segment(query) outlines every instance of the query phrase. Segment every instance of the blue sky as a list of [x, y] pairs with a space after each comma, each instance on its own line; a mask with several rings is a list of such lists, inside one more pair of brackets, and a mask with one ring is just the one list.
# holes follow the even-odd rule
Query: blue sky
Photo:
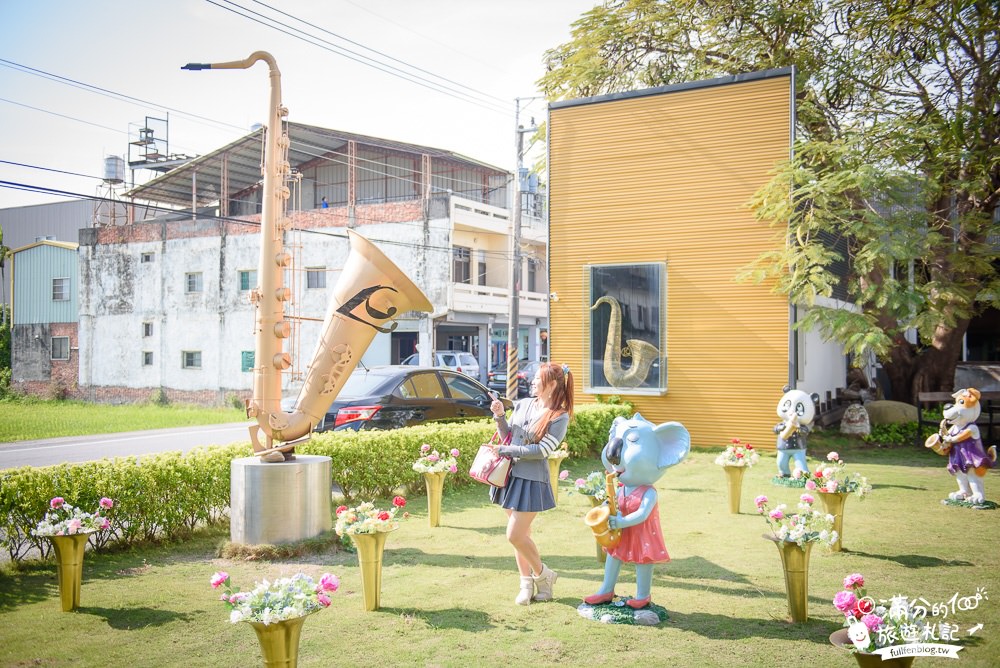
[[[127, 156], [129, 139], [148, 117], [168, 118], [171, 153], [205, 154], [245, 134], [253, 123], [265, 121], [269, 94], [268, 68], [261, 62], [249, 70], [181, 71], [185, 63], [239, 60], [260, 49], [272, 53], [281, 72], [283, 100], [293, 121], [455, 151], [506, 169], [515, 167], [514, 99], [539, 95], [535, 83], [543, 72], [542, 53], [568, 40], [572, 23], [595, 4], [597, 0], [331, 0], [327, 2], [259, 0], [0, 0], [0, 180], [97, 195], [106, 155]], [[0, 188], [0, 208], [60, 201], [58, 196]], [[544, 102], [522, 102], [524, 123], [545, 118]], [[136, 172], [137, 183], [150, 178], [149, 172]], [[381, 62], [378, 68], [362, 63], [367, 58]]]

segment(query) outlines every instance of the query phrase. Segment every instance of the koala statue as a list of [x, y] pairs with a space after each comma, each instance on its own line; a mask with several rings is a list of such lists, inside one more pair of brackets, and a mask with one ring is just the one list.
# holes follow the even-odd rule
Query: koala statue
[[794, 460], [796, 468], [804, 473], [809, 471], [806, 458], [807, 438], [818, 410], [819, 395], [814, 393], [810, 395], [798, 389], [792, 389], [786, 385], [783, 389], [784, 393], [777, 405], [777, 415], [783, 420], [774, 427], [774, 431], [777, 435], [777, 461], [779, 476], [784, 477], [791, 477], [790, 460]]
[[620, 485], [617, 496], [618, 513], [608, 518], [609, 529], [622, 531], [621, 541], [614, 547], [607, 549], [604, 579], [598, 592], [583, 599], [590, 606], [610, 602], [615, 598], [614, 588], [624, 562], [636, 563], [636, 596], [625, 601], [628, 606], [637, 610], [650, 605], [653, 564], [667, 562], [670, 558], [665, 547], [660, 523], [656, 489], [653, 485], [661, 478], [667, 469], [681, 462], [690, 452], [690, 435], [684, 426], [676, 421], [655, 425], [637, 413], [631, 418], [618, 417], [613, 422], [607, 443], [602, 450], [601, 457], [607, 471], [616, 473]]

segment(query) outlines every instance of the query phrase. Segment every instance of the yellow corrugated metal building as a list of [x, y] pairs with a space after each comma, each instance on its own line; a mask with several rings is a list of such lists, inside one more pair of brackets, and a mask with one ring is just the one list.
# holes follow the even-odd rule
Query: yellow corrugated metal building
[[[725, 446], [733, 437], [773, 449], [776, 404], [791, 376], [789, 305], [786, 297], [772, 292], [772, 285], [737, 282], [734, 277], [760, 254], [781, 244], [780, 230], [755, 220], [747, 205], [753, 194], [767, 182], [776, 164], [790, 156], [793, 128], [793, 72], [791, 68], [552, 104], [549, 111], [550, 287], [551, 361], [569, 363], [575, 374], [577, 404], [595, 401], [597, 394], [616, 394], [631, 401], [644, 417], [656, 423], [677, 419], [689, 429], [694, 446]], [[611, 385], [602, 370], [609, 331], [608, 308], [590, 309], [601, 294], [611, 294], [622, 303], [623, 340], [629, 333], [647, 340], [659, 353], [643, 386], [633, 389]], [[632, 357], [620, 362], [627, 372]]]

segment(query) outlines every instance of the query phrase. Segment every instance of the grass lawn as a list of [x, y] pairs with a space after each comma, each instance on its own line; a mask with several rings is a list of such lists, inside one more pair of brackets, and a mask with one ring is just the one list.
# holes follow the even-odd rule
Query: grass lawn
[[[854, 659], [827, 641], [843, 620], [830, 602], [846, 574], [862, 572], [872, 596], [886, 598], [899, 594], [937, 604], [985, 591], [989, 600], [933, 621], [957, 624], [962, 650], [957, 664], [945, 658], [917, 658], [914, 666], [995, 666], [1000, 664], [1000, 577], [997, 570], [1000, 511], [978, 511], [942, 506], [940, 500], [957, 487], [942, 458], [921, 449], [840, 450], [849, 467], [867, 475], [875, 487], [871, 498], [847, 500], [842, 553], [813, 548], [809, 576], [810, 620], [803, 624], [789, 624], [780, 559], [774, 544], [761, 538], [767, 527], [752, 506], [757, 493], [793, 506], [800, 491], [771, 485], [776, 460], [767, 454], [744, 478], [741, 515], [728, 513], [725, 476], [712, 461], [719, 450], [695, 450], [685, 462], [667, 472], [658, 485], [661, 517], [672, 561], [655, 569], [653, 601], [668, 609], [670, 620], [656, 627], [609, 625], [583, 619], [576, 611], [582, 597], [596, 591], [603, 574], [589, 529], [581, 521], [589, 500], [561, 489], [558, 508], [538, 516], [533, 533], [547, 564], [560, 573], [553, 602], [521, 607], [513, 604], [518, 582], [511, 551], [504, 538], [502, 512], [486, 502], [486, 489], [446, 490], [440, 528], [427, 527], [425, 496], [413, 493], [407, 506], [412, 515], [386, 542], [380, 611], [363, 612], [357, 561], [352, 551], [332, 551], [281, 562], [229, 561], [214, 556], [229, 531], [201, 532], [188, 542], [86, 557], [81, 609], [61, 613], [53, 562], [35, 563], [0, 573], [0, 666], [260, 666], [257, 638], [248, 624], [231, 624], [208, 579], [217, 570], [229, 571], [235, 584], [251, 589], [254, 581], [302, 571], [317, 576], [329, 570], [343, 581], [332, 606], [305, 621], [300, 648], [300, 666], [506, 666], [516, 661], [525, 665], [772, 666], [854, 666]], [[600, 467], [596, 459], [566, 461], [572, 480]], [[617, 593], [634, 594], [634, 569], [624, 566]], [[1000, 498], [998, 474], [990, 473], [986, 493]], [[967, 631], [978, 623], [984, 628], [970, 636]], [[813, 455], [827, 454], [813, 443]]]
[[206, 408], [182, 405], [136, 404], [117, 405], [95, 404], [72, 401], [54, 401], [27, 399], [4, 399], [0, 403], [4, 417], [0, 422], [0, 443], [68, 436], [75, 436], [238, 422], [246, 419], [245, 411], [233, 408]]

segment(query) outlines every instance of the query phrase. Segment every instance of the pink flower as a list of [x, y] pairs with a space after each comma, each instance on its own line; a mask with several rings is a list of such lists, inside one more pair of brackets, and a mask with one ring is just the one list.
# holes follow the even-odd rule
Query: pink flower
[[759, 508], [768, 502], [768, 498], [764, 495], [760, 495], [755, 498], [755, 505]]
[[824, 477], [823, 476], [823, 469], [819, 468], [818, 468], [815, 473], [815, 477], [820, 478]]
[[569, 476], [569, 471], [567, 470], [562, 470], [559, 474], [559, 479], [562, 480], [566, 480]]
[[736, 445], [740, 444], [740, 439], [738, 438], [732, 438], [731, 441], [732, 444]]
[[740, 459], [744, 457], [744, 454], [739, 452], [738, 452], [734, 454], [737, 459]]
[[328, 573], [324, 573], [320, 579], [319, 586], [322, 591], [327, 591], [334, 592], [338, 590], [340, 585], [340, 581], [338, 576]]
[[833, 493], [837, 492], [838, 488], [838, 484], [836, 480], [828, 480], [825, 486], [827, 493]]
[[213, 588], [217, 588], [224, 584], [229, 578], [229, 574], [225, 571], [215, 572], [211, 578], [210, 583]]
[[864, 587], [864, 578], [862, 574], [858, 573], [854, 573], [845, 577], [843, 581], [843, 585], [845, 589], [850, 589], [854, 587]]
[[111, 509], [114, 504], [113, 500], [107, 497], [102, 497], [99, 502], [99, 507], [106, 509]]
[[451, 448], [450, 455], [453, 457], [458, 457], [460, 456], [460, 452], [457, 448], [453, 448], [452, 450]]
[[833, 605], [840, 611], [846, 614], [854, 609], [857, 602], [857, 599], [853, 592], [847, 591], [841, 591], [836, 594], [833, 600]]
[[585, 486], [586, 482], [584, 478], [580, 478], [575, 481], [575, 485], [577, 488], [581, 488]]
[[449, 471], [452, 473], [457, 473], [457, 465], [452, 465], [449, 467]]
[[865, 614], [861, 620], [866, 626], [870, 631], [875, 631], [881, 626], [883, 622], [882, 618], [874, 614]]
[[393, 500], [393, 505], [397, 507], [403, 507], [406, 505], [406, 501], [404, 497], [400, 496], [396, 496]]
[[753, 450], [753, 446], [749, 443], [748, 442], [745, 446], [745, 449], [749, 451], [749, 450]]
[[815, 490], [817, 487], [816, 483], [812, 480], [807, 480], [805, 484], [805, 488], [809, 490]]
[[102, 518], [101, 530], [105, 530], [109, 528], [110, 526], [110, 521], [106, 518]]
[[784, 513], [780, 510], [777, 509], [770, 511], [769, 516], [771, 519], [778, 520], [782, 519], [784, 517]]
[[82, 527], [82, 521], [78, 518], [73, 518], [68, 524], [67, 528], [69, 533], [72, 534], [77, 533]]
[[337, 507], [336, 511], [336, 515], [338, 516], [342, 513], [346, 511], [348, 508], [344, 505], [342, 505]]
[[427, 456], [427, 460], [430, 462], [436, 462], [440, 459], [438, 455], [436, 454], [432, 454]]
[[325, 608], [330, 606], [332, 601], [326, 594], [322, 593], [317, 593], [317, 601], [321, 606]]
[[431, 449], [430, 445], [425, 443], [421, 445], [420, 450], [423, 454], [427, 452]]
[[839, 454], [836, 452], [830, 452], [827, 456], [828, 461], [838, 461], [839, 459]]
[[378, 515], [378, 519], [383, 521], [387, 521], [391, 518], [390, 514], [386, 511], [381, 511]]
[[797, 468], [792, 472], [792, 477], [797, 480], [801, 478], [803, 474], [802, 470], [798, 468]]
[[805, 503], [810, 504], [814, 503], [815, 499], [812, 495], [805, 493], [800, 496], [800, 500]]
[[53, 509], [60, 509], [65, 502], [63, 497], [54, 497], [50, 502], [50, 507]]

